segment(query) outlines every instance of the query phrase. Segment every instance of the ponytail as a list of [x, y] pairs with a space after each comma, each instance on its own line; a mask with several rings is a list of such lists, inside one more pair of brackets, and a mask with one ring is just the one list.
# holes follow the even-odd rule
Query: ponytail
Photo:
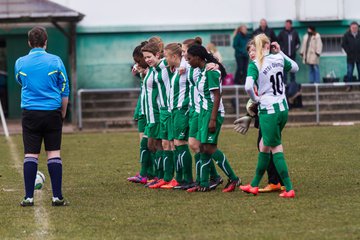
[[202, 46], [200, 45], [192, 45], [188, 50], [188, 54], [190, 54], [193, 56], [197, 56], [201, 59], [205, 61], [207, 63], [214, 63], [219, 65], [219, 69], [221, 73], [221, 79], [223, 79], [225, 78], [227, 74], [225, 69], [223, 65], [210, 53]]
[[263, 64], [264, 58], [264, 47], [266, 43], [270, 44], [270, 41], [268, 37], [264, 34], [260, 34], [256, 36], [255, 35], [254, 40], [256, 51], [256, 59], [259, 65], [259, 69], [261, 69]]

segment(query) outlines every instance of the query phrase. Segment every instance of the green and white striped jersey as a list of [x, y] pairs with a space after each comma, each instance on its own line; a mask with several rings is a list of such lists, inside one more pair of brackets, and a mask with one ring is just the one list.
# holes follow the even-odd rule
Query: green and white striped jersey
[[[205, 65], [204, 69], [201, 69], [201, 73], [199, 76], [197, 83], [196, 83], [200, 98], [200, 104], [201, 108], [205, 110], [212, 111], [214, 99], [214, 96], [211, 90], [219, 89], [220, 93], [222, 92], [221, 83], [221, 72], [218, 70], [206, 70], [206, 66]], [[223, 115], [224, 117], [225, 113], [224, 107], [223, 104], [222, 99], [220, 96], [220, 100], [218, 112], [220, 112], [222, 117]]]
[[187, 70], [186, 68], [186, 72], [181, 75], [180, 74], [177, 68], [171, 79], [171, 83], [170, 102], [170, 109], [178, 109], [186, 107], [190, 106], [189, 105], [190, 85], [188, 80], [187, 79]]
[[[145, 107], [146, 109], [146, 104], [145, 97], [146, 89], [144, 83], [144, 79], [146, 75], [144, 76], [140, 76], [142, 77], [141, 81], [140, 98], [140, 104], [139, 115], [144, 115], [146, 114]], [[150, 69], [147, 70], [150, 71]]]
[[170, 69], [167, 62], [166, 61], [164, 57], [157, 66], [153, 68], [154, 70], [154, 78], [158, 88], [159, 99], [160, 107], [162, 108], [166, 108], [170, 111], [170, 80], [173, 74], [170, 70]]
[[[290, 70], [297, 71], [298, 67], [292, 60], [290, 61], [281, 54], [271, 54], [264, 57], [263, 63], [261, 69], [259, 69], [259, 65], [256, 60], [251, 62], [248, 67], [246, 84], [245, 88], [247, 92], [251, 91], [248, 82], [254, 81], [257, 86], [258, 90], [258, 99], [256, 99], [260, 102], [259, 109], [266, 109], [268, 114], [275, 113], [274, 104], [279, 104], [280, 110], [281, 111], [288, 109], [285, 92], [285, 88], [283, 82], [283, 71], [289, 72]], [[247, 79], [250, 77], [251, 79]]]
[[141, 115], [145, 115], [145, 88], [143, 82], [144, 84], [144, 77], [141, 73], [140, 75], [140, 92], [137, 103], [136, 108], [134, 114], [134, 119], [136, 119]]
[[200, 100], [198, 91], [196, 85], [197, 79], [199, 78], [200, 72], [201, 74], [200, 68], [192, 68], [188, 63], [186, 67], [187, 70], [188, 80], [190, 84], [190, 93], [189, 98], [190, 96], [190, 101], [189, 105], [193, 108], [195, 108], [195, 111], [199, 113], [200, 113]]
[[159, 114], [160, 114], [159, 92], [158, 85], [155, 80], [154, 75], [154, 68], [150, 67], [144, 79], [143, 86], [144, 86], [145, 108], [145, 113], [147, 121], [147, 123], [158, 123], [160, 120]]

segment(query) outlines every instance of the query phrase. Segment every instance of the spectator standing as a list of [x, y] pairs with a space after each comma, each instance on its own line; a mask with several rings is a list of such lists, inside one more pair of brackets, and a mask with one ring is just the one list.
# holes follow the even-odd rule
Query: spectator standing
[[310, 83], [320, 83], [320, 75], [319, 64], [320, 56], [322, 52], [322, 42], [320, 34], [316, 32], [316, 30], [314, 26], [309, 26], [306, 33], [303, 38], [300, 54], [303, 59], [303, 63], [308, 65], [310, 69], [309, 75], [309, 79]]
[[253, 33], [253, 37], [262, 33], [263, 33], [269, 38], [271, 42], [273, 42], [277, 41], [277, 38], [274, 32], [271, 28], [268, 27], [267, 22], [265, 19], [261, 19], [260, 21], [260, 25], [258, 29], [256, 29]]
[[247, 67], [249, 59], [248, 56], [246, 49], [248, 41], [249, 41], [249, 37], [247, 33], [247, 28], [245, 25], [241, 25], [241, 26], [234, 30], [233, 48], [235, 49], [235, 57], [237, 65], [237, 69], [235, 74], [235, 78], [234, 80], [235, 84], [241, 84], [241, 85], [245, 84], [245, 80], [247, 72]]
[[[292, 26], [292, 20], [289, 19], [285, 21], [285, 26], [283, 30], [279, 33], [278, 38], [278, 42], [281, 48], [282, 52], [283, 52], [290, 58], [295, 61], [296, 61], [296, 52], [300, 47], [300, 41], [298, 33]], [[290, 81], [293, 82], [296, 80], [295, 77], [295, 73], [290, 72]], [[284, 83], [287, 84], [287, 74], [284, 74]]]
[[[355, 65], [355, 63], [357, 68], [358, 74], [358, 78], [360, 75], [359, 71], [360, 67], [360, 43], [359, 26], [357, 22], [352, 22], [349, 29], [344, 35], [342, 41], [342, 47], [345, 51], [347, 55], [347, 73], [346, 82], [350, 82], [354, 81], [353, 77], [353, 73]], [[349, 91], [352, 88], [348, 88]]]

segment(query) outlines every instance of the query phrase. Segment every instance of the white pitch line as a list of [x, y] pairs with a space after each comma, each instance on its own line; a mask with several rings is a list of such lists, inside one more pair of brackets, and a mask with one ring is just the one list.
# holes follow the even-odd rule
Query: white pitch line
[[[34, 218], [36, 225], [35, 233], [36, 239], [49, 239], [53, 238], [49, 234], [49, 217], [47, 212], [45, 208], [40, 204], [33, 207], [34, 211]], [[18, 172], [22, 177], [23, 174], [23, 167], [22, 162], [18, 155], [18, 152], [16, 144], [13, 141], [11, 137], [7, 137], [8, 142], [10, 150], [11, 159], [12, 159], [15, 167]], [[42, 203], [43, 201], [43, 191], [35, 191], [35, 193], [34, 198], [35, 202]]]

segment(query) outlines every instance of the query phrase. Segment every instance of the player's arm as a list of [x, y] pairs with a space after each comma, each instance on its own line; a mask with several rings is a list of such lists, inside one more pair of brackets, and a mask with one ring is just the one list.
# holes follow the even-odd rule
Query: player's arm
[[212, 109], [210, 121], [208, 127], [210, 133], [214, 133], [216, 130], [216, 121], [219, 108], [220, 104], [220, 100], [221, 96], [220, 91], [220, 75], [219, 71], [207, 71], [207, 77], [209, 86], [209, 90], [213, 93], [214, 98], [213, 107]]
[[220, 92], [219, 88], [215, 89], [211, 89], [210, 91], [213, 93], [214, 97], [213, 110], [212, 108], [211, 118], [208, 127], [210, 133], [214, 133], [216, 130], [216, 121], [219, 107], [220, 103]]
[[62, 104], [61, 108], [63, 120], [65, 118], [68, 104], [69, 98], [68, 99], [70, 92], [69, 87], [69, 83], [67, 75], [66, 70], [63, 63], [59, 57], [58, 67], [59, 71], [58, 77], [58, 81], [61, 91]]
[[260, 98], [256, 94], [254, 90], [255, 81], [258, 79], [258, 73], [259, 75], [258, 69], [254, 62], [251, 62], [248, 67], [248, 72], [245, 85], [245, 90], [253, 101], [256, 103], [258, 103]]
[[22, 85], [21, 76], [19, 68], [19, 60], [17, 60], [15, 64], [15, 78], [17, 82], [21, 85]]

